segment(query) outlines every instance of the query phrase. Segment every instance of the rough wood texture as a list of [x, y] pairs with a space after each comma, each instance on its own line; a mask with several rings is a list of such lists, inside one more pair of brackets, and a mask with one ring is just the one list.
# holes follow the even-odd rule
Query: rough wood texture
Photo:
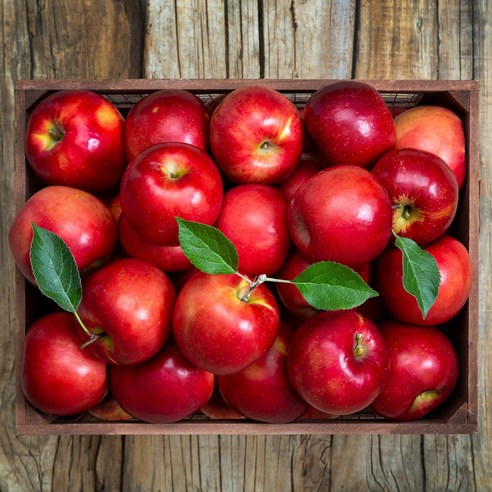
[[86, 78], [117, 79], [141, 76], [142, 72], [144, 17], [138, 3], [131, 0], [99, 2], [95, 0], [57, 0], [48, 2], [31, 0], [25, 2], [15, 1], [1, 2], [0, 11], [2, 48], [1, 79], [1, 96], [2, 114], [0, 130], [1, 168], [0, 176], [1, 242], [1, 291], [0, 312], [2, 323], [0, 334], [0, 371], [1, 375], [0, 396], [0, 490], [19, 491], [52, 489], [57, 490], [87, 490], [119, 488], [122, 462], [117, 457], [122, 454], [123, 438], [69, 437], [17, 438], [13, 430], [14, 376], [13, 338], [10, 329], [14, 321], [13, 300], [13, 288], [14, 269], [7, 243], [7, 231], [13, 216], [14, 166], [13, 156], [14, 148], [14, 82], [18, 79], [41, 78]]
[[[61, 490], [293, 490], [492, 490], [492, 418], [491, 414], [492, 364], [487, 360], [486, 331], [491, 319], [492, 287], [490, 253], [492, 234], [490, 226], [492, 169], [492, 83], [491, 64], [492, 14], [488, 0], [436, 2], [343, 0], [266, 0], [169, 2], [148, 0], [146, 7], [147, 26], [143, 26], [142, 2], [129, 0], [56, 0], [50, 1], [1, 2], [0, 13], [2, 39], [1, 90], [2, 119], [0, 129], [2, 165], [0, 176], [1, 238], [1, 271], [0, 312], [3, 328], [0, 332], [0, 371], [0, 491]], [[141, 76], [154, 77], [211, 77], [250, 78], [282, 76], [324, 78], [478, 78], [481, 82], [481, 255], [480, 270], [479, 433], [474, 436], [191, 436], [80, 437], [76, 436], [19, 438], [13, 432], [13, 339], [9, 333], [13, 322], [13, 267], [6, 243], [6, 232], [12, 216], [13, 173], [13, 81], [19, 78], [120, 78]]]
[[176, 3], [149, 0], [147, 4], [149, 21], [145, 50], [145, 77], [157, 78], [350, 78], [352, 73], [352, 54], [354, 35], [355, 1], [337, 0], [326, 2], [274, 0], [270, 1], [199, 1], [187, 2], [186, 6]]

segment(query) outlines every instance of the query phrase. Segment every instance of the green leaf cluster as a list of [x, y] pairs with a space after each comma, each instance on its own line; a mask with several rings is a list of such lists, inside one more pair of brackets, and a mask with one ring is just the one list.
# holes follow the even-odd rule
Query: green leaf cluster
[[[52, 232], [33, 224], [33, 237], [30, 253], [31, 264], [36, 281], [42, 293], [53, 300], [64, 310], [75, 313], [81, 301], [82, 295], [82, 286], [79, 272], [71, 251], [61, 238]], [[309, 304], [320, 310], [331, 310], [350, 309], [360, 305], [370, 298], [379, 295], [352, 269], [339, 263], [328, 261], [321, 261], [310, 266], [291, 281], [299, 290]], [[238, 254], [232, 242], [215, 227], [177, 218], [179, 229], [179, 241], [184, 253], [195, 267], [208, 274], [238, 274]], [[424, 318], [435, 301], [440, 283], [439, 271], [435, 259], [412, 240], [395, 235], [395, 245], [402, 251], [403, 281], [404, 288], [416, 298]], [[279, 282], [278, 279], [265, 277], [261, 281]]]

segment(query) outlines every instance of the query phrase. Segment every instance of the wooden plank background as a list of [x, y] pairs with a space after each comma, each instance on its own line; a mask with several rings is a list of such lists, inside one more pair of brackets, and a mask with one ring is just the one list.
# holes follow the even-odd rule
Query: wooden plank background
[[[191, 0], [180, 2], [161, 0], [11, 0], [0, 2], [1, 55], [0, 178], [1, 241], [0, 320], [0, 491], [80, 490], [223, 491], [397, 490], [402, 491], [492, 491], [492, 363], [489, 356], [492, 289], [490, 216], [492, 173], [492, 8], [488, 0], [449, 0], [445, 2], [402, 0]], [[16, 437], [13, 427], [14, 394], [13, 307], [12, 291], [14, 268], [7, 246], [7, 232], [13, 214], [14, 132], [13, 85], [16, 79], [105, 78], [113, 79], [136, 78], [357, 78], [478, 79], [481, 84], [481, 176], [480, 290], [479, 433], [472, 436], [323, 436], [154, 436]]]

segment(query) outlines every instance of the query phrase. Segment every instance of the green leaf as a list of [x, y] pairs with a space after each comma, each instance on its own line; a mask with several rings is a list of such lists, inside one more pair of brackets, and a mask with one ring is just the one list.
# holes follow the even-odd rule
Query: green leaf
[[379, 294], [368, 286], [358, 273], [346, 266], [332, 261], [324, 261], [313, 264], [292, 280], [308, 303], [314, 307], [321, 310], [331, 310], [350, 309], [363, 304], [368, 298], [375, 297]]
[[418, 304], [424, 319], [425, 319], [430, 309], [436, 300], [440, 283], [440, 273], [435, 259], [431, 254], [424, 250], [414, 241], [408, 238], [404, 238], [394, 234], [396, 238], [395, 244], [402, 252], [403, 284], [405, 290], [416, 298]]
[[210, 274], [229, 274], [237, 272], [238, 264], [238, 254], [232, 242], [220, 231], [215, 227], [191, 221], [189, 221], [176, 217], [179, 228], [179, 242], [184, 253], [193, 265], [203, 272]]
[[80, 274], [70, 249], [60, 237], [53, 233], [32, 223], [33, 235], [30, 251], [30, 260], [34, 276], [40, 291], [55, 302], [63, 309], [69, 312], [75, 313], [81, 301], [82, 295], [82, 288]]

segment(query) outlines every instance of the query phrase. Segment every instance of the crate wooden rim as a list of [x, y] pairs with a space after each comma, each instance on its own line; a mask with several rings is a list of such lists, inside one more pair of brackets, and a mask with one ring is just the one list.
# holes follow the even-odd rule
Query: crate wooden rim
[[[477, 363], [478, 359], [478, 230], [479, 192], [478, 123], [478, 101], [479, 85], [476, 80], [358, 80], [371, 85], [382, 93], [420, 93], [426, 95], [445, 93], [464, 114], [463, 121], [467, 138], [467, 179], [461, 205], [468, 221], [464, 226], [474, 274], [472, 288], [468, 302], [462, 314], [467, 330], [466, 347], [460, 347], [466, 354], [466, 380], [462, 381], [466, 388], [466, 398], [450, 402], [449, 407], [437, 418], [425, 418], [417, 421], [401, 422], [379, 419], [362, 419], [347, 417], [341, 420], [301, 421], [285, 424], [269, 424], [244, 420], [227, 421], [215, 420], [185, 420], [170, 424], [151, 424], [140, 422], [53, 421], [34, 410], [25, 399], [20, 386], [20, 363], [26, 324], [25, 310], [26, 304], [26, 282], [18, 270], [13, 288], [16, 301], [15, 331], [16, 343], [16, 432], [20, 435], [35, 435], [190, 434], [437, 434], [467, 434], [476, 433], [478, 429]], [[16, 117], [16, 142], [15, 147], [16, 177], [15, 182], [16, 212], [21, 208], [26, 196], [26, 163], [24, 151], [26, 112], [37, 100], [49, 91], [69, 89], [85, 89], [108, 94], [126, 93], [135, 94], [170, 88], [186, 89], [199, 94], [228, 92], [244, 85], [262, 84], [283, 92], [311, 93], [325, 85], [341, 79], [130, 79], [118, 81], [77, 79], [73, 80], [18, 80], [15, 85]]]

